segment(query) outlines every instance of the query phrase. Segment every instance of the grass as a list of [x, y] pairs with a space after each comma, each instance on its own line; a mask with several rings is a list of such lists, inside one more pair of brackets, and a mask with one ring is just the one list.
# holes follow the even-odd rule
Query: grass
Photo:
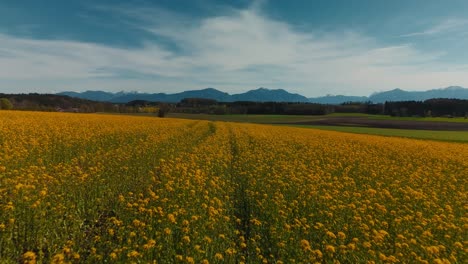
[[383, 136], [402, 137], [420, 139], [431, 140], [444, 141], [463, 142], [468, 143], [468, 133], [465, 131], [444, 131], [422, 130], [393, 129], [383, 128], [356, 127], [346, 126], [324, 126], [302, 125], [293, 125], [299, 127], [310, 128], [343, 132], [351, 133], [364, 134], [378, 135]]
[[394, 120], [413, 121], [434, 122], [449, 122], [464, 123], [468, 123], [468, 119], [467, 118], [459, 117], [454, 118], [440, 117], [395, 117], [383, 115], [369, 115], [368, 118], [371, 119], [377, 119]]
[[416, 121], [433, 122], [445, 122], [468, 123], [468, 119], [461, 117], [454, 118], [440, 117], [394, 117], [386, 115], [375, 115], [359, 113], [334, 113], [326, 115], [250, 115], [246, 114], [222, 115], [199, 114], [169, 113], [168, 117], [176, 118], [218, 121], [240, 122], [255, 123], [289, 123], [315, 121], [323, 118], [336, 117], [359, 117], [371, 119], [390, 120]]
[[379, 115], [359, 113], [334, 113], [326, 115], [323, 117], [362, 117], [370, 119], [396, 120], [410, 121], [414, 121], [437, 122], [449, 122], [464, 123], [468, 123], [468, 118], [460, 117], [448, 118], [450, 117], [395, 117], [387, 115]]

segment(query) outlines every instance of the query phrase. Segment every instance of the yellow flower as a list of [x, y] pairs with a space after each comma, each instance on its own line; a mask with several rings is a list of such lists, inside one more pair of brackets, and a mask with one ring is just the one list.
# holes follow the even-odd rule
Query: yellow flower
[[117, 254], [114, 252], [113, 252], [109, 254], [109, 257], [113, 260], [117, 259]]
[[301, 247], [304, 251], [310, 251], [311, 249], [311, 247], [308, 240], [303, 239], [303, 240], [300, 241]]
[[223, 260], [224, 257], [223, 256], [221, 253], [216, 253], [215, 255], [215, 259], [219, 260]]
[[138, 251], [134, 250], [131, 251], [126, 255], [131, 258], [136, 258], [140, 256], [140, 253]]
[[448, 259], [442, 258], [444, 259], [437, 258], [435, 260], [434, 258], [434, 263], [437, 264], [449, 264], [451, 263]]
[[338, 232], [337, 234], [339, 239], [344, 240], [346, 237], [345, 233], [343, 232]]
[[35, 264], [36, 262], [36, 255], [35, 253], [31, 251], [27, 251], [27, 252], [23, 254], [23, 260], [24, 262], [22, 263], [29, 264]]
[[228, 248], [225, 252], [226, 254], [231, 255], [235, 254], [237, 251], [236, 250], [232, 248]]
[[210, 244], [212, 241], [212, 239], [206, 236], [202, 239], [207, 243]]
[[156, 243], [156, 241], [152, 239], [151, 239], [149, 240], [148, 241], [144, 246], [143, 244], [143, 247], [146, 251], [147, 250], [151, 248], [155, 247]]
[[328, 232], [327, 230], [326, 235], [331, 238], [336, 239], [336, 237], [334, 233], [329, 231]]
[[142, 222], [140, 220], [136, 219], [134, 219], [133, 222], [132, 222], [135, 227], [138, 227], [142, 225]]
[[311, 251], [315, 260], [319, 260], [323, 258], [323, 254], [320, 250], [316, 249], [316, 250]]
[[335, 247], [331, 245], [326, 245], [325, 247], [325, 251], [329, 253], [335, 253]]
[[61, 253], [54, 255], [51, 262], [53, 264], [60, 264], [65, 263], [65, 255]]
[[453, 244], [455, 248], [462, 249], [463, 249], [463, 244], [459, 242], [456, 242]]
[[255, 219], [250, 220], [251, 223], [256, 226], [260, 226], [261, 225], [261, 221], [258, 221], [260, 220], [253, 218]]
[[167, 216], [170, 222], [172, 223], [176, 223], [176, 220], [174, 215], [172, 214], [168, 214]]
[[436, 246], [428, 246], [430, 247], [426, 247], [426, 251], [430, 253], [430, 254], [437, 255], [439, 254], [439, 248]]
[[191, 241], [189, 236], [184, 236], [183, 238], [182, 236], [182, 241], [186, 243], [190, 243], [190, 241]]

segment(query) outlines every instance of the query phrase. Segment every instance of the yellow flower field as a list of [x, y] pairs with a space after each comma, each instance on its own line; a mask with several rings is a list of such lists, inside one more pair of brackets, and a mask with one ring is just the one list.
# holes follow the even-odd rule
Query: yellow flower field
[[468, 258], [468, 183], [468, 144], [463, 144], [361, 135], [309, 129], [216, 122], [107, 115], [0, 111], [0, 263], [320, 263], [464, 263]]

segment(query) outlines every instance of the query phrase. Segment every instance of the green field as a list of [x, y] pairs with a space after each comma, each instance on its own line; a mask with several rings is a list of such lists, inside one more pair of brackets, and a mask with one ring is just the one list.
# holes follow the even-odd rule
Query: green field
[[396, 120], [412, 121], [441, 122], [449, 122], [464, 123], [468, 123], [468, 119], [467, 118], [459, 117], [454, 118], [440, 117], [395, 117], [383, 115], [368, 115], [369, 120], [370, 119], [375, 119]]
[[331, 113], [333, 114], [324, 115], [324, 117], [362, 117], [370, 119], [387, 120], [391, 120], [414, 121], [437, 122], [449, 122], [464, 123], [468, 123], [468, 118], [460, 117], [448, 118], [450, 117], [395, 117], [387, 115], [374, 115], [370, 114], [352, 113]]
[[464, 142], [468, 142], [468, 132], [464, 131], [444, 131], [422, 130], [393, 129], [383, 128], [358, 127], [344, 126], [329, 126], [297, 125], [293, 125], [298, 127], [311, 128], [324, 130], [328, 130], [351, 133], [366, 134], [386, 136], [411, 138], [420, 139], [432, 140], [445, 141]]

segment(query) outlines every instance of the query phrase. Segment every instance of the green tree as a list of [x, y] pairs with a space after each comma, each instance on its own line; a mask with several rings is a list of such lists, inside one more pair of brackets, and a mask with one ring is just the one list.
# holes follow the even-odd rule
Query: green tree
[[170, 108], [171, 107], [167, 104], [163, 103], [159, 105], [158, 117], [162, 117], [161, 118], [165, 117], [168, 112], [169, 112]]
[[5, 98], [0, 98], [0, 109], [6, 110], [10, 110], [13, 109], [13, 105], [10, 101], [9, 99]]

